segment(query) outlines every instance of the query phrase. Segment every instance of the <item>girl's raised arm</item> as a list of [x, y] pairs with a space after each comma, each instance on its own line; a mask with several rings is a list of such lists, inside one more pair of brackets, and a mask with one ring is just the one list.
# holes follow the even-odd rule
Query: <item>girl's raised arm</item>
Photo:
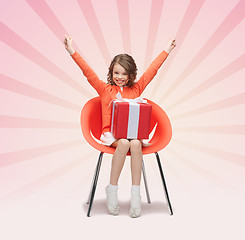
[[157, 73], [159, 68], [161, 67], [163, 63], [166, 59], [169, 54], [174, 48], [176, 45], [176, 43], [174, 39], [170, 39], [164, 51], [161, 52], [154, 60], [151, 64], [138, 81], [137, 83], [139, 87], [139, 90], [140, 94], [142, 93], [145, 88], [152, 80]]
[[73, 59], [82, 71], [84, 75], [87, 79], [90, 84], [98, 93], [100, 95], [103, 93], [106, 83], [99, 79], [97, 75], [90, 67], [80, 55], [73, 49], [72, 44], [72, 38], [69, 36], [65, 35], [64, 44], [66, 49], [70, 54]]

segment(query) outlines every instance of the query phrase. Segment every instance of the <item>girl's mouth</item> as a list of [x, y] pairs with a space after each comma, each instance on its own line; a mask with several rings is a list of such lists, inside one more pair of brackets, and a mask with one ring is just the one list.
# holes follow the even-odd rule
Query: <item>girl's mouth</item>
[[125, 80], [123, 79], [115, 79], [116, 82], [121, 85], [121, 84], [125, 83]]

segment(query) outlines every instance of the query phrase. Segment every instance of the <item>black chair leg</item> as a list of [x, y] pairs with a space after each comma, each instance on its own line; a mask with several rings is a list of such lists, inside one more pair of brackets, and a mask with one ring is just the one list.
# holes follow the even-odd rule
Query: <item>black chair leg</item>
[[165, 195], [169, 210], [170, 215], [173, 215], [173, 213], [169, 197], [167, 189], [167, 187], [164, 176], [163, 171], [160, 160], [159, 154], [157, 152], [155, 153], [157, 160], [159, 169], [163, 184]]
[[89, 205], [87, 215], [87, 217], [90, 217], [90, 214], [94, 198], [95, 193], [98, 180], [100, 170], [103, 154], [103, 152], [101, 152], [99, 156], [99, 157], [96, 168], [93, 181], [92, 186], [91, 192], [89, 196]]
[[89, 204], [91, 200], [91, 195], [92, 191], [95, 178], [96, 174], [96, 170], [95, 170], [93, 178], [91, 185], [90, 191], [89, 194], [87, 202], [87, 204]]

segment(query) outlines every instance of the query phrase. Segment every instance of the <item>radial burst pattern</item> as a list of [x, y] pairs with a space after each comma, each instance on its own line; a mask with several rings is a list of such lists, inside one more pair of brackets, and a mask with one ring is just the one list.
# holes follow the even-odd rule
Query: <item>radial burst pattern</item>
[[[138, 67], [138, 78], [151, 62], [165, 47], [169, 38], [176, 38], [177, 45], [164, 64], [153, 81], [146, 89], [143, 96], [151, 99], [159, 104], [169, 115], [173, 129], [173, 139], [167, 148], [159, 153], [164, 159], [167, 174], [174, 192], [184, 188], [196, 191], [195, 182], [204, 184], [204, 189], [215, 186], [223, 190], [235, 188], [244, 199], [245, 135], [245, 0], [239, 0], [180, 0], [72, 0], [68, 1], [52, 0], [2, 0], [0, 10], [0, 49], [1, 53], [0, 88], [0, 201], [21, 199], [40, 194], [66, 191], [73, 196], [78, 196], [82, 188], [89, 184], [96, 158], [98, 153], [90, 147], [82, 137], [79, 120], [82, 106], [96, 94], [64, 48], [63, 41], [65, 33], [72, 36], [75, 49], [84, 57], [100, 78], [106, 81], [107, 70], [111, 60], [117, 53], [127, 53], [133, 55]], [[146, 164], [152, 171], [156, 172], [153, 161], [149, 160]]]

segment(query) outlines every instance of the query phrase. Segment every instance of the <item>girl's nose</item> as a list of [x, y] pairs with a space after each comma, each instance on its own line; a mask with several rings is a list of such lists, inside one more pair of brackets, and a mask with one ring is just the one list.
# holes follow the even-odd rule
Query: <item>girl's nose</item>
[[123, 75], [121, 73], [119, 76], [119, 79], [123, 79]]

